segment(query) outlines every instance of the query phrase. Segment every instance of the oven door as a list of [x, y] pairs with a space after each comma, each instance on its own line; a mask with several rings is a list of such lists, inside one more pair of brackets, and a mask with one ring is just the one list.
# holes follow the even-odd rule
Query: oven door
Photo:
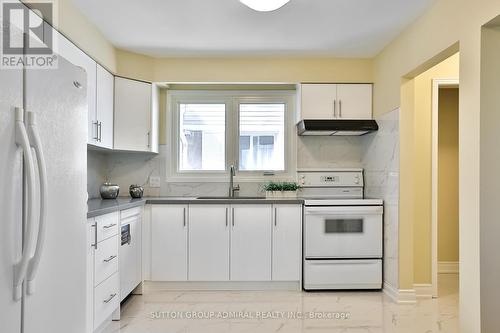
[[383, 206], [334, 206], [332, 207], [322, 206], [320, 207], [305, 207], [305, 255], [306, 259], [338, 258], [378, 258], [382, 257], [383, 230]]

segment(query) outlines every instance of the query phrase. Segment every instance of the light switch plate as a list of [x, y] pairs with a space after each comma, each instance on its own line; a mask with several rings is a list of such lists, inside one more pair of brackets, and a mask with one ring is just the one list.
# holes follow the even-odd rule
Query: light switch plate
[[150, 176], [149, 179], [149, 186], [152, 188], [158, 188], [160, 187], [160, 183], [161, 181], [159, 176]]

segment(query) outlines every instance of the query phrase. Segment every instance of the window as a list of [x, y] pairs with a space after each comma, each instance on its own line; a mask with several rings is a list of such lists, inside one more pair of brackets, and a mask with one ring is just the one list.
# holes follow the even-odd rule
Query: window
[[179, 148], [179, 171], [206, 170], [225, 170], [225, 116], [226, 112], [225, 108], [225, 104], [179, 104], [179, 136], [178, 140]]
[[201, 181], [226, 182], [231, 164], [237, 167], [237, 181], [265, 181], [275, 179], [289, 179], [293, 177], [296, 157], [295, 144], [296, 136], [294, 118], [294, 91], [257, 91], [245, 92], [223, 91], [192, 91], [169, 91], [167, 98], [169, 102], [167, 109], [167, 131], [171, 133], [170, 150], [167, 167], [167, 180], [172, 182]]
[[275, 104], [239, 104], [239, 135], [240, 139], [239, 156], [239, 170], [244, 171], [266, 170], [275, 171], [283, 171], [285, 167], [285, 103], [279, 103]]

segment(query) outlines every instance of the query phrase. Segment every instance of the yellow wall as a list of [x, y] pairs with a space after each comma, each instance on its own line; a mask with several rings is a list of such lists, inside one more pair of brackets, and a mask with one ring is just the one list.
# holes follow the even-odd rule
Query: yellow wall
[[[471, 1], [467, 0], [438, 0], [436, 4], [394, 40], [375, 58], [374, 65], [375, 90], [374, 95], [374, 114], [380, 115], [406, 103], [402, 98], [401, 79], [405, 77], [413, 77], [436, 64], [458, 50], [458, 45], [460, 52], [460, 81], [459, 142], [460, 152], [459, 163], [460, 201], [459, 223], [460, 229], [460, 313], [465, 314], [460, 317], [461, 332], [480, 332], [480, 284], [479, 221], [480, 213], [479, 196], [480, 108], [480, 66], [481, 26], [500, 14], [500, 1], [496, 0]], [[410, 233], [400, 232], [400, 264], [413, 260], [410, 252], [406, 248], [413, 245]], [[400, 288], [413, 288], [407, 282], [411, 280], [412, 271], [400, 271]], [[405, 213], [401, 212], [400, 230], [408, 230], [412, 220], [403, 218]], [[401, 190], [401, 210], [408, 205], [409, 195]], [[405, 172], [402, 168], [401, 177], [412, 177], [411, 173]], [[407, 140], [406, 136], [411, 134], [401, 131], [402, 142]], [[416, 161], [415, 169], [421, 167], [420, 162]], [[403, 185], [407, 180], [401, 178], [401, 189]], [[404, 114], [407, 110], [403, 106], [400, 113]]]
[[304, 58], [282, 58], [268, 57], [246, 58], [242, 57], [236, 58], [219, 58], [215, 57], [203, 58], [154, 58], [122, 50], [117, 50], [117, 73], [122, 76], [138, 78], [151, 81], [160, 82], [230, 82], [234, 83], [257, 82], [267, 83], [272, 82], [278, 83], [315, 82], [373, 82], [372, 67], [372, 59], [353, 59], [314, 57]]
[[414, 207], [414, 227], [413, 231], [414, 245], [414, 283], [421, 284], [426, 284], [431, 283], [431, 251], [432, 201], [431, 199], [432, 191], [432, 85], [433, 79], [446, 78], [451, 78], [458, 79], [459, 71], [459, 55], [456, 54], [421, 74], [414, 79], [415, 84], [414, 87], [415, 112], [413, 120], [413, 124], [415, 128], [415, 135], [414, 140], [415, 148], [414, 152], [417, 165], [414, 169], [413, 177], [415, 182], [413, 187], [415, 200]]
[[438, 168], [438, 262], [444, 261], [451, 262], [458, 262], [459, 257], [458, 230], [458, 120], [458, 97], [459, 92], [458, 88], [445, 89], [439, 90], [439, 121], [438, 156], [439, 163]]

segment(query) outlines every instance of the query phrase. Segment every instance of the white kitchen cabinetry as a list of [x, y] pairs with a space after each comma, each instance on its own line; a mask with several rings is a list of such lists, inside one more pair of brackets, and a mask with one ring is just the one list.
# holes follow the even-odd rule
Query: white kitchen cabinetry
[[189, 268], [188, 281], [225, 281], [229, 280], [229, 242], [230, 236], [229, 205], [224, 205], [209, 204], [207, 205], [189, 205]]
[[92, 218], [87, 220], [89, 226], [88, 233], [88, 245], [89, 249], [87, 259], [87, 290], [88, 294], [87, 307], [87, 311], [88, 331], [92, 332], [100, 328], [113, 312], [120, 308], [120, 292], [119, 257], [119, 232], [118, 228], [119, 222], [119, 213], [116, 212]]
[[273, 240], [272, 281], [300, 281], [302, 261], [302, 205], [293, 204], [291, 205], [280, 205], [273, 205]]
[[[88, 119], [88, 138], [87, 143], [89, 144], [98, 145], [98, 124], [96, 108], [96, 77], [97, 73], [96, 71], [97, 65], [95, 61], [87, 55], [59, 32], [55, 32], [56, 37], [59, 44], [58, 46], [59, 54], [75, 65], [84, 69], [87, 75], [85, 86], [81, 87], [87, 91]], [[50, 30], [50, 26], [46, 24]]]
[[372, 119], [372, 84], [302, 84], [300, 88], [300, 95], [301, 103], [299, 120], [306, 119]]
[[272, 209], [271, 205], [246, 205], [231, 205], [231, 211], [232, 218], [231, 225], [231, 244], [230, 251], [231, 255], [230, 266], [230, 279], [233, 281], [271, 281], [271, 261], [272, 251], [271, 247], [272, 237]]
[[113, 149], [113, 134], [114, 110], [113, 106], [114, 102], [114, 76], [104, 68], [97, 63], [96, 99], [97, 103], [96, 111], [97, 117], [97, 143], [94, 145], [105, 148]]
[[188, 276], [187, 270], [188, 266], [188, 215], [188, 205], [152, 205], [151, 210], [151, 279], [154, 281], [186, 281]]
[[[152, 105], [153, 88], [151, 83], [144, 82], [120, 77], [115, 77], [115, 101], [114, 148], [117, 150], [134, 151], [151, 152], [157, 152], [156, 138], [151, 137], [154, 135], [157, 136], [158, 116], [158, 108]], [[158, 95], [156, 91], [155, 96]]]
[[122, 300], [126, 298], [136, 287], [142, 283], [142, 207], [136, 207], [131, 209], [120, 211], [120, 229], [121, 233], [120, 242], [119, 260], [120, 280], [120, 299]]

